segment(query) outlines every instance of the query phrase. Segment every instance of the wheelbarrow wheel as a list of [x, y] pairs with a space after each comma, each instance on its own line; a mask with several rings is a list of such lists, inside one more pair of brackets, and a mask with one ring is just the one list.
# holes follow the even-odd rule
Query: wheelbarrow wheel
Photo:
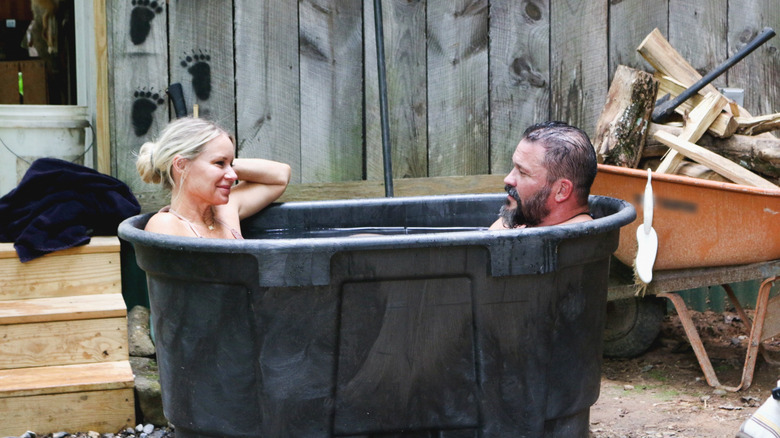
[[666, 309], [666, 302], [661, 298], [653, 296], [635, 297], [611, 301], [607, 303], [607, 309], [603, 345], [603, 355], [609, 357], [628, 358], [638, 356], [647, 350], [659, 334]]

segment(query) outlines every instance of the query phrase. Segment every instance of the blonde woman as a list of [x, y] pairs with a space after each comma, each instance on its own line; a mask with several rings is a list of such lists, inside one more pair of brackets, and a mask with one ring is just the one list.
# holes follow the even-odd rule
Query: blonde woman
[[150, 218], [145, 229], [151, 232], [183, 236], [234, 239], [241, 239], [240, 221], [258, 212], [279, 198], [285, 190], [290, 178], [290, 165], [263, 159], [235, 158], [235, 146], [228, 133], [212, 122], [199, 118], [184, 117], [173, 121], [163, 130], [156, 141], [145, 143], [140, 149], [136, 164], [137, 170], [146, 183], [160, 183], [171, 191], [170, 205], [162, 209]]

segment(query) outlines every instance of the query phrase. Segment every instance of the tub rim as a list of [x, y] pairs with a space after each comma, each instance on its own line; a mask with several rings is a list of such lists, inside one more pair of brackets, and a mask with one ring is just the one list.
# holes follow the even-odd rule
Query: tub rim
[[[505, 230], [450, 231], [437, 233], [351, 237], [250, 238], [245, 240], [215, 239], [170, 235], [148, 232], [141, 229], [154, 213], [139, 214], [122, 222], [118, 229], [118, 236], [134, 245], [138, 257], [138, 246], [185, 253], [236, 254], [248, 254], [256, 259], [261, 276], [260, 286], [296, 286], [327, 285], [330, 281], [330, 259], [338, 252], [466, 246], [484, 246], [490, 254], [490, 274], [497, 277], [502, 276], [549, 273], [558, 270], [559, 245], [562, 241], [620, 231], [621, 227], [632, 222], [636, 216], [635, 208], [625, 200], [595, 195], [591, 195], [588, 203], [615, 211], [609, 215], [585, 222], [547, 227]], [[388, 206], [419, 203], [442, 202], [496, 201], [499, 206], [506, 194], [480, 194], [476, 195], [443, 195], [345, 200], [303, 201], [275, 204], [272, 208], [280, 209]], [[298, 277], [292, 278], [278, 268], [282, 262], [298, 267]], [[613, 250], [617, 249], [617, 233]]]
[[[132, 243], [151, 244], [160, 248], [200, 252], [233, 253], [236, 247], [259, 249], [266, 247], [270, 249], [281, 247], [301, 249], [332, 246], [340, 250], [365, 249], [382, 249], [402, 243], [411, 247], [426, 247], [432, 244], [460, 244], [467, 241], [481, 242], [496, 238], [515, 239], [525, 236], [536, 236], [542, 234], [551, 234], [557, 238], [562, 239], [592, 234], [596, 229], [600, 232], [618, 229], [634, 220], [636, 213], [634, 207], [625, 200], [598, 195], [590, 195], [589, 204], [601, 199], [614, 201], [621, 208], [611, 215], [584, 222], [552, 226], [504, 230], [479, 229], [466, 231], [448, 231], [401, 235], [394, 234], [345, 238], [339, 237], [248, 238], [242, 240], [201, 238], [193, 236], [176, 236], [145, 231], [139, 227], [145, 224], [154, 212], [142, 213], [126, 219], [119, 224], [118, 236]], [[438, 195], [406, 197], [311, 201], [296, 201], [272, 204], [274, 208], [295, 208], [305, 206], [323, 207], [401, 204], [449, 199], [459, 202], [466, 202], [475, 198], [494, 197], [498, 200], [504, 200], [506, 194], [489, 194], [487, 195]], [[333, 241], [343, 239], [346, 241], [334, 246]]]

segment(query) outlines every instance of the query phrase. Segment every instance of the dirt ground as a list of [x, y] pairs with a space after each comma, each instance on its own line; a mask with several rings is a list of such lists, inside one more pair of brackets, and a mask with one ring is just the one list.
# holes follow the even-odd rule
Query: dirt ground
[[[628, 359], [604, 359], [600, 397], [591, 410], [590, 438], [615, 438], [680, 437], [691, 438], [734, 437], [742, 423], [769, 397], [780, 376], [780, 367], [769, 364], [759, 355], [752, 385], [738, 392], [729, 392], [709, 387], [677, 316], [669, 314], [664, 320], [661, 333], [649, 350], [639, 357]], [[729, 386], [737, 386], [740, 381], [745, 358], [749, 330], [737, 315], [729, 312], [717, 313], [709, 312], [692, 312], [693, 318], [720, 382]], [[780, 338], [767, 340], [764, 344], [771, 358], [780, 359]]]

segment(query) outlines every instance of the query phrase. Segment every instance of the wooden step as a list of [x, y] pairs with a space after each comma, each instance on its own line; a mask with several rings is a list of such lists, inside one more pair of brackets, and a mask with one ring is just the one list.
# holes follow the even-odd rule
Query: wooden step
[[[6, 319], [42, 319], [44, 322], [35, 322], [7, 324], [0, 325], [0, 370], [6, 369], [116, 361], [128, 359], [127, 319], [124, 310], [121, 312], [111, 311], [119, 316], [93, 319], [66, 319], [74, 314], [54, 315], [7, 315]], [[50, 320], [57, 315], [60, 320]]]
[[0, 370], [0, 412], [2, 416], [0, 423], [0, 436], [19, 436], [29, 429], [40, 435], [63, 431], [96, 431], [100, 433], [114, 433], [123, 428], [135, 426], [135, 414], [133, 388], [133, 374], [128, 360], [111, 362], [17, 369]]
[[121, 317], [126, 317], [126, 305], [120, 292], [112, 294], [88, 295], [61, 297], [0, 301], [0, 325], [11, 324], [91, 319]]
[[109, 293], [121, 293], [120, 243], [116, 236], [100, 236], [92, 238], [89, 244], [54, 252], [21, 264], [12, 243], [0, 243], [0, 301], [8, 300]]
[[0, 370], [0, 398], [50, 394], [59, 393], [128, 388], [133, 388], [133, 373], [128, 360], [118, 361], [71, 365], [8, 369]]

